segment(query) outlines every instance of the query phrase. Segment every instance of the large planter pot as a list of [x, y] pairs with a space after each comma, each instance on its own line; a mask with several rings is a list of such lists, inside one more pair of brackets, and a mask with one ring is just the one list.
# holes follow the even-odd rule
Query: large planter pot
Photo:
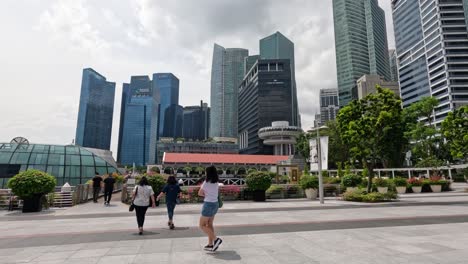
[[412, 186], [412, 189], [414, 193], [421, 193], [422, 189], [422, 186]]
[[346, 191], [354, 191], [358, 189], [358, 187], [346, 187]]
[[262, 202], [266, 200], [266, 198], [265, 191], [260, 190], [256, 190], [254, 191], [253, 192], [253, 201], [260, 202]]
[[377, 187], [379, 193], [387, 193], [388, 191], [388, 187]]
[[42, 211], [42, 202], [41, 202], [43, 195], [36, 195], [31, 197], [23, 200], [23, 207], [22, 211], [23, 213], [34, 212], [38, 212]]
[[432, 192], [441, 192], [442, 188], [442, 185], [430, 185]]
[[396, 189], [398, 194], [405, 194], [406, 192], [406, 188], [407, 190], [406, 186], [397, 186]]
[[313, 200], [317, 198], [317, 189], [309, 188], [305, 190], [305, 192], [307, 199], [309, 199]]

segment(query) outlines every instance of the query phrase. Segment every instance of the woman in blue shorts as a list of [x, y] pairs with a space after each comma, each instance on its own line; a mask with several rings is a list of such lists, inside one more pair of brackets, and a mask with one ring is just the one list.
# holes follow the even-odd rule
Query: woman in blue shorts
[[213, 225], [213, 222], [219, 206], [218, 201], [219, 189], [218, 185], [219, 177], [218, 179], [217, 169], [213, 166], [211, 166], [206, 169], [206, 178], [201, 187], [199, 191], [198, 195], [204, 197], [204, 201], [203, 205], [200, 219], [199, 224], [200, 229], [208, 236], [208, 245], [204, 247], [204, 250], [213, 252], [216, 251], [222, 242], [220, 238], [216, 236]]

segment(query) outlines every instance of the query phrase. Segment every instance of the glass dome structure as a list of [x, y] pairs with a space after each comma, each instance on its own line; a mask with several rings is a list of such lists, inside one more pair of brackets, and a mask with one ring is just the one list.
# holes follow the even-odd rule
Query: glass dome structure
[[0, 188], [6, 188], [8, 180], [19, 172], [31, 169], [35, 169], [44, 171], [56, 177], [58, 186], [62, 185], [66, 182], [73, 186], [73, 185], [85, 183], [93, 177], [97, 171], [100, 175], [117, 172], [117, 166], [111, 155], [111, 151], [79, 147], [81, 146], [69, 145], [65, 146], [61, 145], [26, 144], [8, 143], [0, 143]]

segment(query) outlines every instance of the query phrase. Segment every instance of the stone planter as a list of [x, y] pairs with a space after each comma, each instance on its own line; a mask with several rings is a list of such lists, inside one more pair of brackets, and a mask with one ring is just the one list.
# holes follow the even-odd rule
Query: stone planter
[[396, 189], [398, 194], [405, 194], [406, 192], [406, 188], [407, 190], [406, 186], [397, 186]]
[[421, 193], [422, 187], [423, 186], [412, 186], [412, 189], [414, 193]]
[[29, 198], [24, 199], [23, 202], [23, 206], [22, 211], [23, 213], [36, 212], [41, 212], [42, 210], [42, 197], [45, 196], [41, 194], [37, 194]]
[[253, 201], [260, 202], [262, 202], [266, 200], [266, 195], [265, 191], [261, 190], [256, 190], [254, 191], [253, 192]]
[[432, 192], [439, 193], [437, 192], [441, 192], [442, 188], [442, 185], [430, 185]]
[[346, 187], [346, 191], [354, 191], [358, 189], [358, 187]]
[[379, 193], [383, 193], [383, 194], [388, 192], [388, 187], [377, 187]]
[[313, 200], [317, 198], [317, 189], [315, 189], [309, 188], [305, 190], [305, 192], [307, 199], [309, 199]]

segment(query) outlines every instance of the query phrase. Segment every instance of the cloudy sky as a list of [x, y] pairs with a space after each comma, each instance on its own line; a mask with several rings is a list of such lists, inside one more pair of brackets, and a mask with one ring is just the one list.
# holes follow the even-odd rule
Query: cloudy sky
[[[308, 129], [313, 123], [313, 116], [318, 110], [318, 89], [336, 87], [336, 74], [332, 7], [331, 0], [175, 0], [168, 1], [148, 0], [3, 0], [0, 12], [0, 30], [2, 37], [0, 44], [0, 118], [0, 142], [9, 142], [14, 136], [24, 136], [34, 143], [69, 144], [75, 135], [81, 80], [82, 68], [91, 67], [117, 84], [112, 142], [112, 151], [117, 151], [118, 131], [122, 83], [130, 81], [130, 75], [147, 75], [157, 72], [173, 72], [180, 80], [180, 105], [198, 104], [200, 100], [209, 102], [210, 71], [213, 46], [215, 42], [225, 47], [239, 47], [249, 49], [250, 54], [258, 54], [258, 40], [277, 31], [281, 32], [295, 43], [296, 75], [303, 128]], [[394, 46], [389, 0], [378, 0], [387, 13], [387, 25], [390, 47]]]

